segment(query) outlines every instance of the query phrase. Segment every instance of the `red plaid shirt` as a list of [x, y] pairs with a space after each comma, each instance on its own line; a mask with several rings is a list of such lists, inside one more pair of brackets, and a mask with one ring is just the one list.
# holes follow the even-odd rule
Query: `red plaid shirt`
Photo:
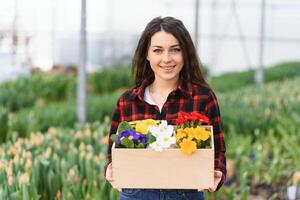
[[[187, 112], [191, 112], [195, 111], [205, 115], [210, 119], [210, 122], [213, 127], [215, 152], [215, 168], [223, 172], [223, 176], [218, 188], [223, 184], [226, 174], [226, 168], [225, 145], [221, 127], [221, 121], [219, 108], [217, 99], [213, 91], [209, 87], [188, 84], [185, 80], [181, 80], [176, 90], [170, 93], [160, 113], [158, 106], [151, 105], [144, 101], [144, 96], [145, 88], [150, 84], [148, 80], [145, 80], [140, 87], [134, 88], [127, 91], [119, 98], [113, 115], [111, 124], [110, 135], [116, 134], [119, 123], [123, 121], [130, 121], [147, 119], [166, 120], [171, 124], [172, 120], [177, 119], [179, 111]], [[108, 162], [104, 170], [106, 173], [106, 167], [111, 161], [111, 150], [113, 142], [109, 138], [108, 157]]]

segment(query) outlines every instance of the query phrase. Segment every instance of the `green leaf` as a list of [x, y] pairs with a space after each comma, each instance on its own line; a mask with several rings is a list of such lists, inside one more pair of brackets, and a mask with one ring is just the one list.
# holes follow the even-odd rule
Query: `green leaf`
[[27, 185], [25, 184], [23, 184], [22, 187], [22, 199], [25, 200], [29, 200], [30, 199]]
[[144, 144], [140, 143], [136, 145], [135, 148], [145, 148], [146, 146], [146, 144]]
[[8, 199], [15, 200], [19, 200], [23, 197], [22, 196], [20, 191], [17, 191], [12, 193], [8, 196], [11, 197]]
[[116, 142], [118, 137], [118, 135], [114, 134], [110, 136], [112, 137], [111, 138], [113, 142]]
[[131, 140], [127, 138], [123, 138], [121, 141], [121, 145], [122, 145], [126, 148], [134, 148], [134, 142]]
[[150, 144], [156, 141], [156, 137], [151, 134], [147, 134], [147, 144]]
[[126, 121], [122, 122], [119, 124], [119, 125], [117, 133], [119, 134], [120, 133], [125, 130], [134, 130], [132, 126]]
[[41, 161], [41, 165], [42, 164], [46, 167], [48, 167], [50, 163], [48, 160], [45, 159]]

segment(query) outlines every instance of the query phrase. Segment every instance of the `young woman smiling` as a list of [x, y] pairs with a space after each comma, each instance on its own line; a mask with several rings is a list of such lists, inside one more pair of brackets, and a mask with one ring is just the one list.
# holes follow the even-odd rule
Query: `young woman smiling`
[[[116, 133], [118, 125], [121, 121], [130, 121], [147, 119], [166, 120], [171, 123], [173, 119], [177, 118], [179, 112], [197, 112], [206, 115], [209, 119], [213, 127], [215, 152], [215, 182], [214, 187], [208, 189], [209, 192], [213, 192], [219, 189], [222, 185], [226, 176], [226, 168], [225, 145], [223, 135], [221, 128], [221, 118], [217, 99], [213, 91], [205, 80], [203, 75], [200, 70], [201, 66], [193, 43], [189, 33], [181, 21], [172, 17], [157, 17], [150, 21], [143, 32], [138, 43], [133, 60], [133, 74], [135, 81], [135, 87], [126, 91], [119, 99], [115, 108], [111, 124], [110, 135]], [[144, 200], [168, 199], [177, 200], [185, 199], [189, 200], [204, 199], [203, 188], [198, 188], [198, 190], [189, 190], [175, 189], [171, 190], [159, 189], [124, 189], [118, 189], [120, 192], [120, 200], [131, 200], [135, 199]], [[114, 186], [111, 158], [111, 152], [112, 142], [109, 138], [108, 157], [108, 162], [105, 169], [106, 179]]]

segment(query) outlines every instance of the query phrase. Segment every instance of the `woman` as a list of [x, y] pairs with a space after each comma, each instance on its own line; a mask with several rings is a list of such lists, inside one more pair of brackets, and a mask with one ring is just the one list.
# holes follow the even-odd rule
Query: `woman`
[[[172, 17], [158, 17], [150, 21], [143, 32], [137, 46], [133, 60], [133, 73], [135, 80], [135, 87], [127, 91], [121, 96], [116, 105], [112, 120], [110, 134], [115, 134], [117, 130], [118, 124], [122, 121], [130, 121], [146, 119], [166, 120], [170, 122], [175, 119], [180, 111], [187, 112], [191, 112], [195, 111], [203, 114], [209, 117], [214, 133], [215, 157], [215, 183], [213, 188], [209, 188], [210, 192], [218, 190], [225, 180], [226, 170], [225, 145], [221, 128], [220, 115], [218, 103], [214, 93], [205, 80], [200, 69], [200, 65], [195, 48], [189, 33], [181, 21]], [[204, 199], [202, 187], [197, 190], [166, 190], [144, 189], [126, 189], [120, 190], [120, 200], [131, 199], [147, 199], [151, 200], [160, 199]], [[105, 170], [106, 174], [106, 179], [113, 185], [113, 179], [111, 159], [111, 152], [112, 142], [110, 139], [108, 151], [108, 163]]]

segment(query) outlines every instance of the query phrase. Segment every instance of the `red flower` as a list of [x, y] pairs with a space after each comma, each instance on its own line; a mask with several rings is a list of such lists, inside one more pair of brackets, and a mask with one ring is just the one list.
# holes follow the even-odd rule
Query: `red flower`
[[188, 113], [184, 112], [179, 112], [178, 114], [178, 118], [174, 120], [173, 119], [174, 124], [183, 124], [188, 122], [192, 122], [198, 120], [199, 120], [203, 123], [209, 124], [209, 118], [202, 114], [195, 112]]
[[183, 124], [188, 122], [187, 118], [186, 118], [183, 116], [179, 116], [177, 119], [173, 120], [173, 123], [176, 124]]
[[192, 112], [191, 115], [198, 117], [196, 118], [198, 119], [202, 122], [208, 124], [210, 123], [210, 121], [208, 117], [202, 114], [196, 112]]

